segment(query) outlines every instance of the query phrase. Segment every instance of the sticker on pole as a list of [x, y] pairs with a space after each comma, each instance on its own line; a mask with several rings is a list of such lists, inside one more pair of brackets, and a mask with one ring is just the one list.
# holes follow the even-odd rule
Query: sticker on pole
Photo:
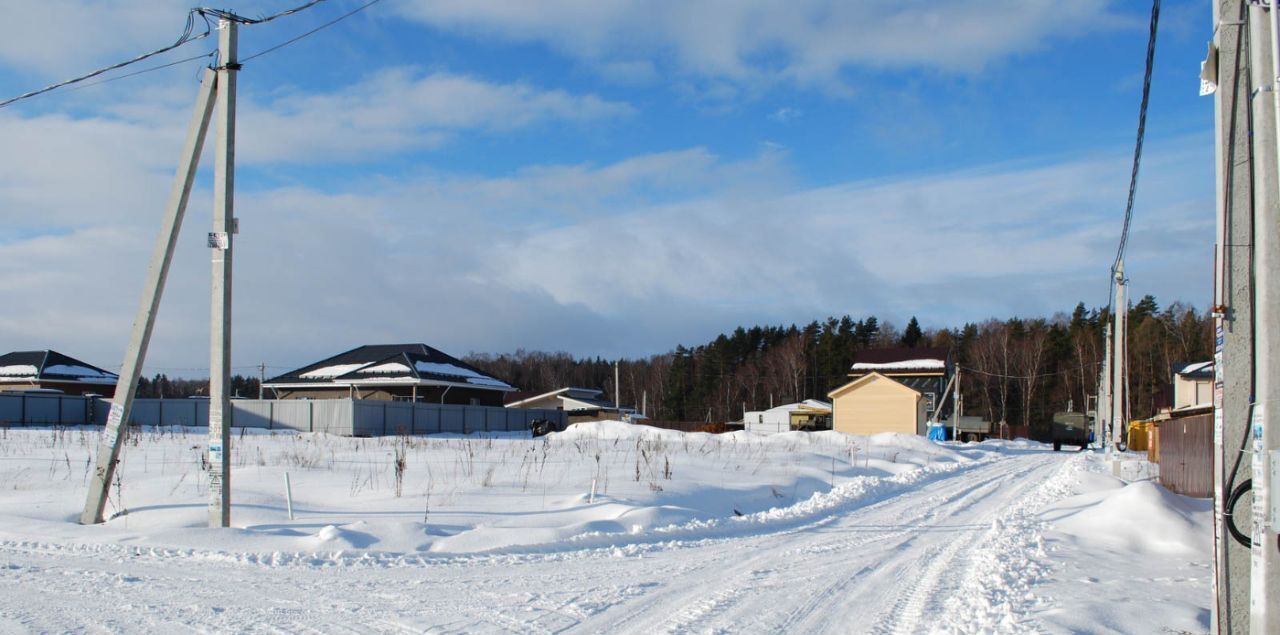
[[219, 440], [218, 442], [210, 442], [209, 447], [209, 453], [211, 464], [216, 465], [220, 465], [223, 455], [223, 448], [222, 444]]
[[108, 429], [119, 427], [124, 417], [124, 410], [123, 405], [114, 402], [109, 409], [106, 425]]
[[212, 249], [226, 250], [229, 249], [229, 241], [228, 234], [224, 232], [208, 232], [208, 247]]

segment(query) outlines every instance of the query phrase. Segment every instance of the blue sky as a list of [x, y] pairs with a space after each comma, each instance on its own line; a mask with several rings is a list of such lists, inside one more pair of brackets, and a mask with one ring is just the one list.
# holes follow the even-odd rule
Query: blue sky
[[[1037, 316], [1106, 302], [1107, 274], [1123, 214], [1140, 93], [1150, 5], [1144, 2], [1015, 0], [718, 2], [385, 0], [327, 30], [246, 64], [240, 78], [234, 364], [293, 367], [363, 343], [423, 341], [453, 353], [541, 349], [610, 357], [644, 355], [703, 341], [740, 324], [803, 322], [843, 313], [942, 327], [998, 316]], [[0, 110], [0, 280], [0, 349], [53, 348], [111, 368], [119, 365], [203, 61], [51, 95]], [[1212, 99], [1197, 96], [1199, 63], [1211, 31], [1209, 6], [1188, 0], [1165, 1], [1129, 266], [1133, 292], [1205, 306], [1210, 295], [1213, 233]], [[0, 97], [14, 95], [172, 42], [181, 30], [189, 2], [59, 0], [18, 5], [0, 27]], [[207, 155], [152, 344], [149, 369], [196, 375], [207, 364], [209, 256], [201, 241], [209, 223], [211, 176]], [[332, 20], [362, 3], [331, 0], [295, 16], [240, 30], [244, 57]], [[241, 15], [261, 15], [292, 6], [299, 0], [263, 0], [234, 6]], [[142, 68], [213, 50], [212, 37], [142, 64]]]

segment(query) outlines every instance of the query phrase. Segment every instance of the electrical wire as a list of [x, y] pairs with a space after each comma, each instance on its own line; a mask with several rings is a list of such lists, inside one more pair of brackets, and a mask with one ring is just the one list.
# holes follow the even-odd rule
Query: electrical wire
[[203, 54], [186, 58], [165, 64], [151, 67], [142, 70], [97, 81], [67, 89], [69, 91], [81, 90], [100, 85], [160, 70], [197, 60], [216, 57], [218, 51], [214, 50]]
[[363, 5], [339, 17], [291, 39], [239, 60], [243, 63], [283, 48], [342, 21], [356, 14], [381, 1], [382, 0], [371, 0]]
[[[80, 76], [62, 81], [0, 102], [0, 108], [77, 83], [114, 71], [179, 48], [186, 44], [211, 36], [213, 29], [210, 18], [224, 19], [247, 25], [262, 24], [306, 10], [326, 0], [312, 0], [301, 5], [273, 14], [256, 18], [249, 18], [223, 10], [199, 7], [189, 10], [182, 34], [173, 44], [139, 55], [131, 59], [104, 67]], [[211, 53], [178, 61], [110, 79], [90, 85], [95, 85], [134, 76], [202, 58], [215, 54]], [[334, 21], [295, 39], [300, 39], [354, 14], [379, 0], [375, 0]], [[204, 20], [205, 28], [203, 32], [195, 34], [195, 21], [197, 16]], [[257, 57], [273, 49], [251, 56]], [[291, 41], [280, 45], [276, 48], [292, 43]]]
[[[0, 108], [6, 107], [14, 103], [40, 95], [63, 87], [81, 82], [114, 70], [120, 69], [153, 57], [176, 49], [188, 43], [208, 37], [212, 32], [212, 27], [207, 18], [197, 9], [192, 9], [188, 14], [186, 24], [181, 35], [173, 44], [142, 54], [131, 59], [98, 69], [86, 74], [50, 85], [0, 102]], [[198, 14], [205, 20], [205, 30], [201, 33], [194, 35], [195, 19]]]
[[202, 14], [247, 25], [261, 24], [306, 10], [326, 0], [312, 0], [299, 6], [266, 16], [261, 16], [257, 18], [251, 18], [239, 15], [229, 11], [204, 7], [200, 7], [193, 10]]
[[[1121, 236], [1111, 271], [1113, 284], [1115, 274], [1123, 260], [1128, 241], [1144, 142], [1147, 113], [1149, 104], [1150, 88], [1153, 69], [1161, 0], [1153, 0], [1149, 29], [1149, 36], [1146, 56], [1143, 86], [1136, 140], [1127, 200]], [[1112, 307], [1110, 298], [1107, 307]]]

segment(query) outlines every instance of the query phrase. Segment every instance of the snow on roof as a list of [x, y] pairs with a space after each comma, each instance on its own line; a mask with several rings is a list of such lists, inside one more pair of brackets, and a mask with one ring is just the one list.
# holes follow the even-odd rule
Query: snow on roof
[[829, 403], [814, 399], [809, 399], [802, 402], [782, 405], [767, 410], [767, 412], [790, 412], [802, 409], [809, 409], [830, 410], [833, 406]]
[[0, 376], [7, 377], [29, 376], [33, 377], [37, 374], [37, 369], [34, 365], [18, 364], [16, 365], [0, 366]]
[[263, 384], [272, 387], [293, 384], [331, 384], [338, 386], [372, 383], [403, 385], [455, 385], [462, 384], [483, 389], [509, 391], [514, 389], [510, 385], [469, 367], [464, 363], [424, 344], [398, 344], [394, 345], [370, 345], [362, 346], [271, 379]]
[[1181, 375], [1188, 375], [1200, 372], [1210, 371], [1213, 367], [1214, 363], [1213, 361], [1205, 361], [1207, 362], [1193, 363], [1185, 366], [1177, 373]]
[[307, 379], [328, 379], [343, 375], [361, 368], [368, 364], [363, 363], [358, 363], [354, 364], [343, 364], [328, 366], [324, 367], [301, 374], [300, 377]]
[[853, 364], [852, 369], [854, 371], [908, 370], [921, 369], [945, 369], [947, 363], [943, 360], [935, 359], [912, 359], [902, 361], [882, 363], [868, 363], [862, 362]]
[[414, 366], [418, 371], [427, 373], [465, 378], [466, 383], [479, 385], [511, 388], [509, 384], [464, 367], [446, 363], [421, 361], [417, 361]]
[[412, 371], [407, 365], [396, 362], [391, 362], [363, 368], [359, 368], [357, 372], [361, 374], [372, 373], [408, 373]]

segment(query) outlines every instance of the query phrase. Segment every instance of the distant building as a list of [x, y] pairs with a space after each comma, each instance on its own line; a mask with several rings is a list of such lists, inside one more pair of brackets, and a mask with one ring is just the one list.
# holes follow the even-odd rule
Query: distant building
[[267, 380], [262, 387], [273, 391], [277, 399], [323, 399], [342, 398], [384, 400], [400, 400], [452, 404], [502, 406], [504, 393], [516, 390], [512, 386], [432, 347], [420, 344], [371, 345], [362, 346]]
[[744, 427], [747, 431], [770, 434], [795, 430], [814, 430], [831, 429], [832, 404], [814, 399], [810, 399], [802, 402], [783, 405], [762, 411], [750, 411], [744, 413]]
[[603, 390], [584, 388], [566, 387], [544, 393], [537, 394], [519, 393], [508, 394], [507, 408], [561, 410], [567, 413], [569, 423], [593, 420], [611, 420], [624, 421], [635, 415], [635, 408], [616, 407], [614, 403], [603, 398]]
[[1189, 411], [1208, 410], [1213, 406], [1214, 363], [1210, 361], [1177, 365], [1172, 370], [1172, 382], [1173, 394], [1172, 413], [1185, 413]]
[[[865, 350], [857, 352], [849, 372], [850, 379], [854, 382], [874, 372], [894, 380], [920, 393], [924, 401], [926, 418], [941, 420], [948, 417], [953, 404], [942, 397], [955, 370], [949, 349], [940, 347], [928, 348], [889, 348]], [[943, 405], [935, 418], [935, 412], [939, 404]]]
[[927, 418], [926, 401], [922, 393], [894, 378], [874, 371], [864, 374], [829, 393], [833, 407], [833, 428], [837, 431], [853, 434], [866, 435], [888, 432], [896, 432], [925, 435]]
[[70, 395], [97, 394], [109, 397], [113, 396], [118, 375], [52, 350], [34, 351], [16, 351], [0, 356], [0, 391], [45, 390], [57, 390]]

